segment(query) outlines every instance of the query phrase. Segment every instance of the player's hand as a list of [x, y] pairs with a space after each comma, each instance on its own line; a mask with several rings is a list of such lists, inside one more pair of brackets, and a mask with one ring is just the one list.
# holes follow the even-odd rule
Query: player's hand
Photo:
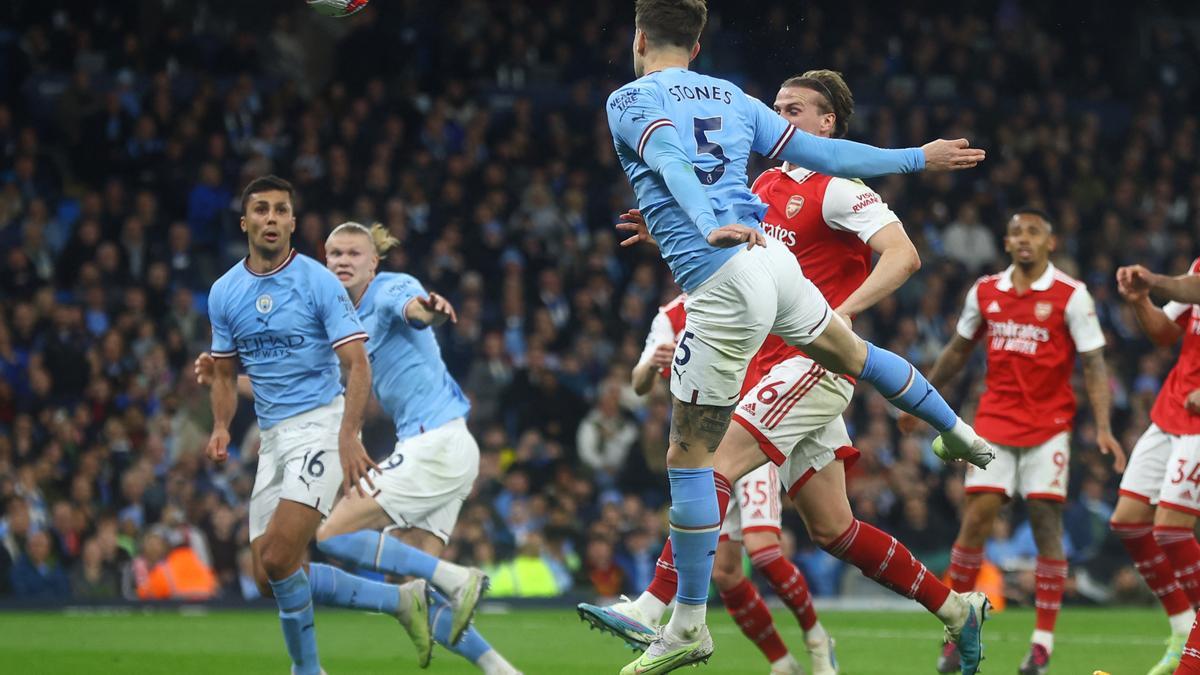
[[948, 140], [944, 139], [938, 139], [921, 146], [925, 156], [925, 171], [949, 171], [965, 169], [974, 167], [985, 159], [986, 153], [981, 149], [969, 147], [969, 142], [965, 139]]
[[901, 413], [897, 421], [897, 425], [900, 431], [905, 434], [910, 434], [916, 431], [919, 427], [921, 420], [918, 418], [908, 413]]
[[206, 454], [209, 459], [219, 464], [225, 462], [228, 458], [228, 445], [230, 441], [230, 435], [228, 429], [214, 429], [206, 447]]
[[658, 370], [668, 368], [672, 362], [674, 353], [676, 348], [676, 344], [673, 340], [672, 342], [662, 343], [657, 345], [650, 361], [654, 368]]
[[765, 247], [766, 243], [765, 235], [760, 230], [739, 224], [730, 224], [718, 228], [710, 232], [707, 237], [708, 244], [718, 248], [728, 248], [745, 243], [747, 250], [751, 249], [756, 245]]
[[425, 322], [432, 326], [438, 326], [444, 323], [448, 319], [453, 323], [457, 323], [457, 317], [455, 309], [449, 301], [444, 297], [431, 291], [427, 297], [418, 297], [417, 301], [430, 315], [430, 320]]
[[361, 481], [365, 480], [370, 490], [374, 492], [375, 486], [371, 480], [369, 472], [373, 469], [377, 472], [381, 472], [377, 464], [370, 458], [357, 434], [339, 434], [339, 455], [343, 471], [343, 495], [349, 495], [351, 490], [357, 490], [359, 495], [365, 497], [370, 495], [363, 489]]
[[1140, 264], [1118, 268], [1116, 276], [1118, 287], [1118, 291], [1122, 298], [1130, 302], [1138, 302], [1148, 298], [1152, 283], [1153, 274]]
[[215, 364], [215, 359], [207, 352], [203, 352], [195, 359], [193, 368], [196, 380], [201, 386], [210, 386], [213, 380]]
[[620, 232], [631, 235], [619, 243], [623, 247], [627, 247], [644, 242], [657, 244], [650, 235], [644, 219], [639, 209], [631, 209], [619, 217], [619, 222], [615, 226]]
[[1126, 465], [1126, 458], [1124, 450], [1113, 434], [1109, 431], [1104, 431], [1097, 434], [1097, 444], [1102, 454], [1112, 455], [1113, 459], [1113, 467], [1116, 472], [1123, 473]]
[[1185, 399], [1184, 406], [1187, 411], [1193, 414], [1200, 415], [1200, 388], [1191, 392]]

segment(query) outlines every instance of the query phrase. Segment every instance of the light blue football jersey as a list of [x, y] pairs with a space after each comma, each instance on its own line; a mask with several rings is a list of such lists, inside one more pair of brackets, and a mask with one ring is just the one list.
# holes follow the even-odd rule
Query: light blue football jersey
[[404, 440], [468, 414], [470, 406], [468, 400], [445, 366], [436, 337], [427, 326], [410, 323], [404, 315], [405, 306], [415, 297], [427, 295], [418, 279], [406, 274], [382, 272], [373, 279], [358, 302], [358, 315], [371, 337], [368, 346], [372, 367], [372, 386], [382, 407], [394, 420], [398, 440]]
[[338, 359], [334, 351], [338, 346], [368, 338], [353, 305], [338, 279], [321, 264], [293, 250], [288, 259], [272, 272], [261, 274], [251, 271], [245, 260], [238, 263], [213, 284], [209, 297], [209, 315], [213, 335], [211, 352], [215, 359], [238, 356], [251, 380], [260, 428], [267, 429], [284, 420], [327, 404], [343, 392]]
[[[606, 110], [619, 161], [630, 180], [646, 222], [676, 280], [687, 291], [693, 290], [743, 247], [715, 248], [707, 243], [706, 233], [716, 226], [736, 223], [760, 228], [767, 207], [748, 187], [746, 167], [751, 150], [772, 159], [780, 158], [822, 173], [838, 176], [861, 177], [921, 170], [925, 163], [921, 149], [886, 150], [844, 140], [819, 138], [800, 131], [731, 82], [678, 67], [650, 73], [617, 90], [607, 99]], [[696, 209], [696, 204], [680, 205], [648, 154], [656, 141], [681, 150], [708, 198], [716, 222], [700, 223], [688, 215], [687, 208]], [[674, 131], [673, 138], [659, 135]]]

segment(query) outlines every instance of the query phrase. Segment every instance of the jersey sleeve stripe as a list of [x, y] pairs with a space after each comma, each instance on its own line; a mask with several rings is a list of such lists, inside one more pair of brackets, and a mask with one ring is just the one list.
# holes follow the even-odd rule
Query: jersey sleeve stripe
[[643, 131], [639, 140], [637, 150], [637, 155], [641, 158], [646, 144], [650, 136], [656, 129], [668, 126], [674, 127], [672, 122], [666, 118], [661, 118], [650, 123]]
[[231, 358], [237, 356], [237, 351], [223, 352], [217, 352], [213, 351], [215, 352], [210, 352], [210, 357], [211, 355], [214, 359], [218, 359]]
[[360, 340], [367, 340], [369, 335], [365, 332], [357, 332], [344, 337], [332, 343], [332, 348], [336, 350], [342, 346], [349, 343]]
[[768, 154], [767, 157], [770, 159], [776, 159], [778, 155], [787, 144], [795, 133], [797, 127], [791, 126], [789, 123], [788, 129], [784, 132]]

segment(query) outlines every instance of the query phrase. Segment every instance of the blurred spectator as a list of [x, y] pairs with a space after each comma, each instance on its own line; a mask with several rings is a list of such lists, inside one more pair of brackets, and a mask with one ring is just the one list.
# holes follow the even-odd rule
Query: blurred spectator
[[602, 489], [615, 488], [617, 476], [624, 466], [639, 433], [631, 417], [620, 405], [620, 385], [611, 381], [602, 384], [596, 405], [583, 419], [577, 430], [576, 449], [584, 465], [591, 469], [593, 478]]
[[14, 596], [19, 598], [44, 600], [61, 599], [68, 597], [71, 591], [68, 578], [58, 561], [54, 559], [51, 539], [48, 533], [39, 529], [28, 536], [24, 552], [17, 560], [11, 571], [11, 580]]
[[176, 538], [169, 530], [156, 526], [143, 536], [141, 555], [133, 561], [137, 598], [143, 600], [164, 600], [168, 599], [203, 600], [214, 596], [218, 588], [216, 578], [194, 549], [181, 541], [179, 545], [172, 546], [171, 539]]

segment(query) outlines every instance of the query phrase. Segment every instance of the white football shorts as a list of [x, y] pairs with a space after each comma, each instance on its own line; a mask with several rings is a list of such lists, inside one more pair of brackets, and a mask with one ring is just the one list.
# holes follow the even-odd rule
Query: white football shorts
[[756, 440], [761, 450], [780, 470], [780, 478], [789, 495], [793, 495], [816, 473], [835, 460], [840, 459], [851, 463], [857, 459], [859, 452], [852, 447], [842, 416], [851, 398], [854, 386], [848, 379], [829, 373], [806, 356], [798, 355], [773, 366], [739, 402], [732, 416], [733, 422], [742, 425]]
[[281, 498], [309, 506], [327, 517], [334, 506], [343, 478], [338, 441], [344, 406], [344, 397], [338, 396], [331, 403], [284, 420], [262, 432], [257, 471], [249, 506], [249, 533], [251, 542], [264, 534]]
[[1200, 435], [1171, 435], [1152, 423], [1135, 445], [1120, 484], [1120, 495], [1134, 498], [1152, 505], [1156, 505], [1200, 517]]
[[1060, 502], [1065, 501], [1069, 477], [1069, 448], [1070, 432], [1064, 431], [1035, 446], [1027, 447], [1015, 447], [992, 443], [997, 455], [984, 470], [969, 464], [964, 483], [966, 493], [971, 494], [988, 492], [1002, 494], [1009, 498], [1019, 495], [1026, 499], [1041, 499]]
[[681, 401], [700, 405], [731, 406], [737, 401], [749, 361], [758, 350], [768, 334], [775, 334], [791, 345], [806, 345], [823, 332], [831, 318], [832, 311], [822, 294], [803, 274], [797, 261], [784, 244], [771, 237], [766, 237], [766, 246], [740, 251], [689, 295], [685, 303], [687, 319], [671, 365], [670, 392]]
[[[457, 418], [438, 427], [398, 442], [392, 454], [378, 464], [383, 472], [370, 474], [376, 490], [371, 495], [397, 526], [428, 531], [448, 543], [462, 505], [470, 493], [479, 471], [480, 451], [476, 441], [468, 429], [465, 418]], [[364, 481], [363, 490], [370, 490]]]

